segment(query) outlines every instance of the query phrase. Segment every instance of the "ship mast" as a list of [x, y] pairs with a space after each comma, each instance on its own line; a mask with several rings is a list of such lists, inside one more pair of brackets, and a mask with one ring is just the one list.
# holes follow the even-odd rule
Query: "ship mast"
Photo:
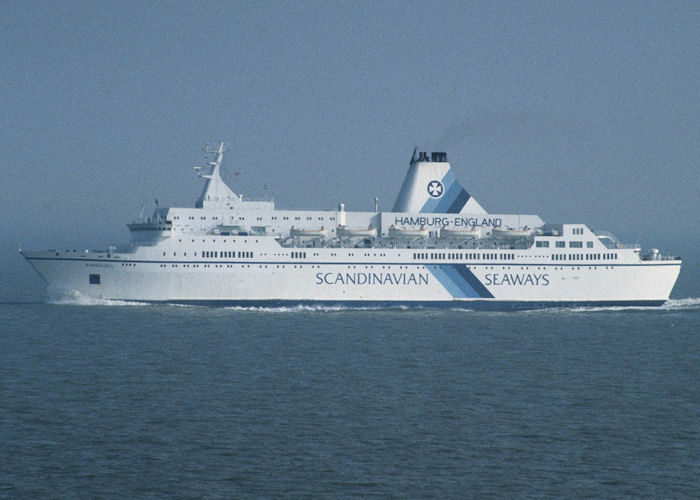
[[[195, 206], [202, 209], [205, 205], [230, 205], [241, 200], [240, 196], [235, 194], [225, 183], [221, 177], [220, 170], [223, 159], [223, 154], [226, 150], [222, 141], [216, 149], [210, 148], [208, 144], [202, 149], [208, 165], [212, 168], [210, 174], [201, 174], [202, 167], [193, 167], [199, 177], [207, 179], [202, 193]], [[210, 155], [215, 155], [212, 160]]]

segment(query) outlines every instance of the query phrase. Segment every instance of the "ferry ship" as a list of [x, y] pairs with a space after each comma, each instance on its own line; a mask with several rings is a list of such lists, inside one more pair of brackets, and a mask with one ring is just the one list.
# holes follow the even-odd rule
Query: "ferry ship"
[[343, 202], [334, 210], [278, 210], [273, 201], [251, 201], [232, 191], [221, 177], [224, 143], [205, 149], [206, 167], [194, 167], [196, 174], [205, 181], [203, 191], [192, 208], [156, 207], [150, 217], [129, 223], [130, 243], [101, 250], [19, 251], [52, 289], [99, 299], [164, 303], [263, 306], [302, 304], [342, 304], [354, 306], [441, 306], [480, 309], [519, 309], [559, 306], [660, 306], [668, 299], [681, 268], [681, 257], [663, 256], [654, 248], [643, 254], [639, 245], [622, 244], [608, 232], [594, 232], [582, 223], [545, 223], [538, 215], [488, 213], [458, 182], [444, 152], [415, 152], [392, 210], [364, 212], [346, 211]]

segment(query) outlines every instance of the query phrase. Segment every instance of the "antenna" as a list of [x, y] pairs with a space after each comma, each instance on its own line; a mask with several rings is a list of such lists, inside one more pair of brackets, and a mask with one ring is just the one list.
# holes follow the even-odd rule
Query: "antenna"
[[[211, 147], [208, 142], [203, 149], [204, 156], [207, 161], [207, 164], [215, 168], [221, 165], [223, 157], [223, 154], [226, 150], [223, 142], [220, 142], [218, 147], [215, 149]], [[215, 154], [216, 156], [212, 159], [211, 155]]]
[[209, 146], [208, 142], [203, 149], [203, 151], [205, 155], [213, 153], [217, 153], [220, 154], [227, 151], [223, 142], [220, 142], [218, 148], [214, 149]]

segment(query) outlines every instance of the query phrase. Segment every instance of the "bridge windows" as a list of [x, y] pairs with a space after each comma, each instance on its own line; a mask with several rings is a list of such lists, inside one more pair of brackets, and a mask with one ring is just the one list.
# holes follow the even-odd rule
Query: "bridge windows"
[[545, 248], [549, 247], [549, 241], [543, 241], [539, 240], [541, 241], [536, 241], [536, 247], [541, 248]]

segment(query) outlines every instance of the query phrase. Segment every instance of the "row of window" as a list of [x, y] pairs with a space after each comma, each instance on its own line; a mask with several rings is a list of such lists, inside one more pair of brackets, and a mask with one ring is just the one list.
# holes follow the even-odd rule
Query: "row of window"
[[[545, 240], [537, 240], [536, 243], [536, 247], [541, 248], [549, 248], [549, 241]], [[569, 248], [583, 248], [583, 242], [579, 241], [569, 241]], [[566, 248], [566, 241], [556, 241], [555, 244], [556, 248]], [[586, 244], [586, 248], [593, 248], [593, 242], [589, 240]]]
[[[327, 218], [327, 219], [331, 221], [335, 221], [335, 216], [331, 216]], [[302, 217], [298, 216], [295, 216], [294, 219], [296, 221], [300, 221]], [[290, 217], [286, 216], [282, 216], [282, 220], [290, 220]], [[317, 219], [319, 221], [324, 221], [326, 218], [319, 216]], [[306, 218], [307, 221], [312, 221], [314, 217], [308, 216]], [[272, 215], [271, 220], [277, 220], [278, 218], [277, 216], [273, 216]], [[259, 216], [257, 220], [263, 220]], [[245, 220], [245, 217], [241, 219]]]
[[[208, 218], [205, 216], [200, 216], [200, 220], [205, 220]], [[210, 218], [213, 220], [218, 220], [218, 216], [214, 216]], [[174, 220], [178, 220], [181, 218], [178, 216], [174, 216], [173, 218]], [[189, 220], [193, 220], [196, 218], [193, 216], [189, 216], [188, 218]]]
[[302, 252], [295, 251], [291, 252], [291, 258], [306, 258], [306, 252]]
[[445, 253], [423, 252], [417, 252], [413, 253], [413, 260], [442, 260], [446, 259], [463, 260], [510, 260], [515, 260], [515, 255], [512, 253], [487, 253], [483, 254], [475, 253]]
[[253, 251], [202, 251], [202, 257], [205, 258], [253, 258]]
[[575, 260], [618, 260], [618, 253], [605, 253], [603, 254], [552, 254], [552, 260], [556, 261]]
[[[331, 221], [335, 221], [335, 216], [325, 217], [318, 216], [316, 220], [323, 221], [327, 219]], [[242, 221], [246, 221], [246, 216], [239, 216], [238, 220]], [[312, 221], [314, 217], [307, 216], [305, 219], [308, 221]], [[301, 220], [301, 216], [295, 216], [293, 219], [297, 221]], [[213, 216], [209, 218], [213, 220], [217, 220], [220, 218], [217, 216]], [[287, 216], [283, 216], [281, 220], [288, 220], [291, 218]], [[200, 220], [207, 220], [207, 216], [200, 216]], [[256, 221], [262, 221], [264, 217], [256, 217]], [[272, 216], [270, 220], [276, 220], [279, 218], [276, 216]], [[178, 220], [181, 218], [178, 216], [174, 216], [173, 219]], [[193, 220], [196, 218], [193, 216], [189, 216], [188, 219]]]

